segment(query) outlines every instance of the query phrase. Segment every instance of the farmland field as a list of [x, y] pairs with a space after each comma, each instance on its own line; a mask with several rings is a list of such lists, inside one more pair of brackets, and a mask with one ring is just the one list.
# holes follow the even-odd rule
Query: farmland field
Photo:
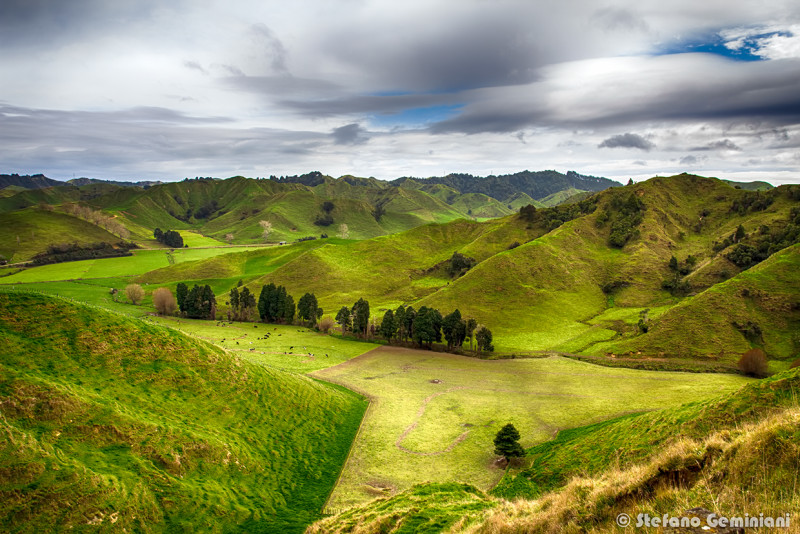
[[382, 346], [340, 365], [311, 373], [315, 377], [343, 385], [369, 397], [371, 403], [340, 481], [328, 505], [332, 509], [341, 509], [427, 481], [467, 481], [487, 491], [502, 477], [503, 470], [494, 464], [492, 439], [500, 427], [511, 421], [521, 432], [523, 447], [530, 447], [552, 437], [556, 431], [631, 412], [652, 410], [707, 398], [734, 390], [749, 380], [740, 376], [644, 371], [606, 368], [559, 357], [488, 361], [453, 355]]

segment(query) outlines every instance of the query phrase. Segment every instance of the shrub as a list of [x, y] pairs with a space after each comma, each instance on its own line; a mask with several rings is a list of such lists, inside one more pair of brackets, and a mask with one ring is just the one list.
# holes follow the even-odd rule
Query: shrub
[[125, 289], [126, 295], [132, 304], [138, 305], [144, 296], [144, 291], [142, 287], [138, 284], [128, 284]]
[[760, 378], [767, 376], [768, 372], [768, 367], [767, 356], [763, 350], [757, 348], [755, 349], [750, 349], [742, 355], [738, 363], [738, 366], [741, 372], [749, 376]]
[[795, 368], [800, 367], [800, 359], [796, 359], [790, 366], [790, 369], [794, 369]]
[[325, 317], [320, 320], [318, 327], [320, 331], [327, 334], [334, 325], [334, 319], [330, 317]]
[[152, 296], [153, 304], [157, 312], [161, 315], [172, 315], [177, 308], [177, 302], [171, 291], [167, 287], [162, 287], [155, 290]]

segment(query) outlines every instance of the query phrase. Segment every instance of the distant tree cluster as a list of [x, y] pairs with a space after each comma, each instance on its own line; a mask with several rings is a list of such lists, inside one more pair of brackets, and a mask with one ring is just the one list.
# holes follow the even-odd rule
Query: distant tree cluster
[[729, 211], [743, 215], [749, 212], [753, 212], [762, 211], [768, 208], [774, 201], [774, 194], [771, 192], [764, 193], [757, 191], [747, 192], [741, 197], [733, 201]]
[[263, 322], [272, 323], [282, 323], [291, 324], [294, 320], [296, 309], [294, 298], [286, 292], [285, 287], [271, 283], [262, 287], [258, 301], [257, 306], [259, 317]]
[[721, 242], [714, 245], [715, 251], [721, 250], [737, 242], [735, 247], [724, 256], [741, 269], [746, 269], [755, 265], [766, 259], [773, 254], [796, 243], [800, 243], [800, 207], [793, 207], [790, 212], [789, 218], [781, 228], [772, 229], [767, 226], [763, 226], [751, 235], [748, 243], [740, 243], [746, 236], [743, 228], [740, 224], [741, 238], [739, 230]]
[[632, 191], [624, 201], [620, 195], [613, 195], [609, 204], [610, 210], [602, 213], [598, 216], [597, 223], [601, 226], [607, 221], [611, 221], [609, 238], [608, 242], [610, 246], [617, 248], [621, 248], [632, 239], [638, 237], [639, 233], [638, 226], [642, 221], [645, 208], [644, 204]]
[[670, 277], [661, 282], [662, 288], [674, 296], [685, 296], [691, 293], [692, 288], [689, 282], [681, 277], [688, 275], [693, 270], [697, 263], [697, 259], [694, 255], [689, 255], [684, 262], [679, 262], [675, 256], [671, 257], [668, 263], [668, 267], [673, 273]]
[[184, 244], [183, 239], [179, 232], [172, 230], [168, 230], [164, 232], [159, 228], [154, 229], [154, 238], [159, 242], [171, 248], [183, 248]]
[[464, 274], [476, 264], [476, 260], [474, 258], [468, 257], [458, 252], [454, 252], [448, 263], [447, 270], [448, 274], [452, 277], [459, 277]]
[[539, 222], [548, 230], [552, 230], [571, 220], [575, 219], [583, 215], [589, 214], [595, 212], [597, 199], [592, 197], [576, 203], [570, 204], [566, 204], [537, 210], [535, 206], [531, 205], [522, 206], [519, 211], [519, 215], [520, 219], [527, 222], [529, 229], [534, 223]]
[[127, 239], [131, 236], [129, 230], [118, 220], [114, 217], [92, 209], [86, 206], [72, 203], [65, 203], [60, 207], [64, 212], [103, 228], [109, 232], [114, 234], [123, 239]]
[[239, 286], [232, 289], [229, 294], [229, 320], [242, 321], [251, 321], [257, 310], [257, 304], [255, 296], [247, 287], [243, 287], [239, 290], [243, 282], [240, 279]]
[[190, 291], [185, 283], [178, 283], [176, 290], [176, 298], [179, 309], [183, 315], [190, 318], [211, 319], [216, 319], [216, 300], [214, 292], [209, 285], [201, 286], [195, 284]]
[[131, 256], [130, 250], [139, 247], [133, 243], [121, 242], [113, 244], [102, 242], [100, 243], [78, 244], [77, 243], [67, 244], [50, 244], [45, 251], [34, 256], [31, 261], [36, 265], [41, 265], [100, 258]]
[[322, 202], [321, 208], [323, 213], [318, 215], [317, 216], [314, 222], [315, 225], [320, 226], [329, 226], [334, 223], [332, 212], [335, 207], [333, 202], [329, 201]]
[[[474, 334], [480, 351], [490, 352], [494, 351], [491, 332], [484, 326], [479, 327], [474, 318], [464, 319], [458, 309], [444, 317], [437, 309], [423, 306], [417, 311], [411, 306], [405, 307], [401, 305], [395, 310], [386, 310], [376, 330], [377, 334], [386, 339], [389, 344], [392, 340], [403, 341], [411, 341], [420, 347], [431, 348], [433, 343], [440, 343], [444, 339], [447, 345], [447, 350], [459, 349], [467, 338], [471, 342]], [[337, 313], [335, 319], [344, 333], [348, 331], [366, 337], [368, 331], [370, 314], [369, 303], [361, 297], [351, 308], [344, 306]]]

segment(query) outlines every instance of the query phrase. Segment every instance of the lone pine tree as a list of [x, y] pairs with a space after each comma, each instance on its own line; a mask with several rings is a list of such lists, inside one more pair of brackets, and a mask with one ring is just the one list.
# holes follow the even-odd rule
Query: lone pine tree
[[510, 423], [500, 429], [494, 439], [495, 450], [495, 454], [503, 456], [510, 461], [512, 458], [524, 456], [525, 452], [519, 442], [520, 435], [514, 425]]

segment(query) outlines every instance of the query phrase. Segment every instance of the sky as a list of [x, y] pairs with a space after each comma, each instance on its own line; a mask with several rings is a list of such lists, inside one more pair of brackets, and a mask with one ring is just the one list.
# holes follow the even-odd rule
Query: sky
[[43, 174], [60, 180], [83, 176], [119, 180], [178, 180], [188, 177], [296, 175], [316, 170], [334, 176], [349, 174], [380, 178], [441, 176], [455, 171], [483, 175], [552, 169], [627, 180], [686, 172], [741, 181], [764, 180], [773, 183], [800, 183], [800, 3], [795, 0], [535, 0], [171, 0], [1, 0], [0, 5], [0, 173]]

